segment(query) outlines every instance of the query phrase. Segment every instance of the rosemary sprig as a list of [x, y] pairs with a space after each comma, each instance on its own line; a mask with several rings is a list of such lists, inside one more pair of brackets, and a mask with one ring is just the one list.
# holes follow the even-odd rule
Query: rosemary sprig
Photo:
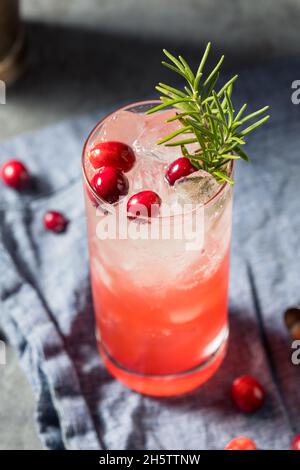
[[[160, 99], [162, 103], [146, 112], [150, 114], [171, 107], [176, 108], [176, 114], [167, 120], [168, 123], [177, 120], [182, 125], [178, 130], [160, 140], [157, 144], [164, 144], [168, 146], [180, 146], [183, 155], [190, 159], [192, 163], [196, 168], [205, 170], [215, 176], [220, 183], [227, 182], [233, 185], [234, 181], [228, 174], [228, 161], [240, 159], [248, 161], [248, 157], [242, 147], [246, 142], [245, 137], [254, 130], [268, 120], [270, 116], [266, 115], [246, 127], [244, 125], [255, 118], [264, 114], [269, 107], [266, 106], [248, 115], [244, 115], [247, 106], [245, 103], [236, 113], [231, 98], [233, 86], [238, 76], [234, 76], [216, 92], [216, 87], [224, 57], [223, 55], [217, 64], [205, 78], [203, 70], [212, 44], [208, 42], [197, 71], [194, 73], [182, 56], [176, 58], [166, 50], [162, 51], [170, 61], [161, 63], [178, 74], [186, 80], [187, 86], [180, 90], [160, 82], [156, 88], [162, 95]], [[187, 146], [191, 144], [198, 144], [191, 154]]]

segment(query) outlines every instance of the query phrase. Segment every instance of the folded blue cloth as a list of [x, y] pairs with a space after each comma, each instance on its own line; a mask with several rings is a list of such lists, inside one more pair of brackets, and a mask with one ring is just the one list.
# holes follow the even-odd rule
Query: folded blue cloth
[[[272, 105], [272, 121], [252, 136], [248, 151], [252, 158], [251, 164], [240, 163], [236, 165], [236, 178], [230, 300], [231, 333], [229, 351], [222, 367], [210, 381], [192, 395], [177, 398], [157, 399], [142, 396], [126, 389], [107, 373], [97, 353], [89, 281], [86, 233], [80, 166], [81, 149], [88, 132], [106, 111], [53, 126], [3, 143], [0, 148], [0, 163], [13, 156], [23, 159], [37, 179], [37, 188], [32, 194], [20, 194], [0, 185], [0, 273], [1, 323], [9, 339], [16, 349], [36, 397], [36, 418], [41, 439], [45, 447], [51, 449], [220, 449], [234, 436], [243, 434], [253, 438], [261, 449], [284, 449], [289, 447], [293, 434], [300, 431], [300, 371], [291, 362], [291, 342], [283, 324], [282, 313], [287, 306], [299, 302], [300, 256], [299, 230], [300, 226], [300, 156], [299, 109], [290, 101], [291, 83], [295, 78], [299, 60], [241, 73], [239, 98], [259, 106], [268, 103]], [[250, 416], [240, 413], [231, 402], [229, 391], [232, 379], [244, 373], [255, 375], [267, 390], [267, 401], [260, 411]], [[62, 210], [71, 220], [65, 234], [55, 235], [44, 230], [41, 222], [44, 212], [49, 209]]]

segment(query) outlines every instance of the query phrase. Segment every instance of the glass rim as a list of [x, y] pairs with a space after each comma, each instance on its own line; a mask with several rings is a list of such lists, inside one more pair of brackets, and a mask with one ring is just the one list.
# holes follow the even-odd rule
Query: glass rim
[[[109, 211], [113, 211], [115, 207], [117, 207], [120, 201], [110, 204], [100, 197], [97, 194], [93, 188], [87, 176], [85, 166], [85, 157], [87, 148], [91, 138], [94, 133], [108, 118], [114, 114], [134, 107], [143, 106], [149, 104], [156, 104], [161, 103], [160, 100], [145, 100], [131, 103], [123, 106], [109, 113], [104, 117], [97, 122], [88, 135], [83, 147], [81, 159], [81, 167], [85, 184], [87, 185], [89, 190], [92, 194], [94, 199], [102, 206]], [[158, 215], [155, 219], [162, 219], [179, 217], [186, 216], [200, 209], [204, 208], [213, 204], [223, 193], [230, 183], [224, 182], [220, 187], [208, 200], [203, 203], [199, 204], [195, 204], [196, 207], [192, 209], [189, 212], [180, 214]], [[234, 162], [235, 161], [231, 160], [230, 165], [230, 171], [229, 176], [232, 176], [234, 166]], [[138, 217], [139, 220], [142, 217]]]

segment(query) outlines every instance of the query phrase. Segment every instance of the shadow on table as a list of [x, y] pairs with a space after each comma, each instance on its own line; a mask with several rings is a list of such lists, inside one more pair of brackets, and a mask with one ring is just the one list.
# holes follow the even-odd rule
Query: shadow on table
[[6, 342], [7, 340], [6, 336], [2, 329], [0, 327], [0, 341], [2, 341]]
[[[233, 380], [240, 375], [254, 375], [263, 383], [273, 381], [277, 387], [277, 372], [274, 366], [269, 346], [271, 344], [279, 350], [288, 352], [288, 346], [285, 334], [275, 330], [268, 330], [268, 344], [264, 345], [256, 320], [244, 315], [245, 312], [234, 311], [230, 313], [230, 335], [228, 352], [220, 368], [212, 378], [205, 384], [193, 393], [184, 396], [165, 399], [159, 399], [163, 403], [167, 402], [168, 406], [180, 406], [189, 410], [193, 408], [197, 409], [202, 408], [206, 409], [210, 407], [217, 409], [219, 413], [229, 414], [236, 413], [236, 409], [230, 398], [230, 388]], [[270, 409], [273, 405], [270, 400], [267, 400], [265, 405], [259, 413], [263, 420], [270, 413]], [[286, 362], [289, 368], [290, 363]]]

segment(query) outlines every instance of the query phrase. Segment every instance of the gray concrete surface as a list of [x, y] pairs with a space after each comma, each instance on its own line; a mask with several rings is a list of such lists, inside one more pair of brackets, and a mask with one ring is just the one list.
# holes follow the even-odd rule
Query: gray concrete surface
[[[123, 101], [129, 101], [149, 96], [156, 82], [166, 76], [160, 64], [161, 49], [165, 47], [185, 53], [188, 59], [195, 63], [206, 41], [212, 40], [216, 51], [227, 53], [227, 66], [236, 68], [256, 62], [299, 53], [300, 49], [299, 35], [300, 5], [299, 0], [226, 0], [91, 0], [23, 0], [22, 8], [29, 39], [29, 56], [27, 69], [19, 81], [7, 91], [7, 104], [0, 107], [0, 140], [28, 130], [34, 129], [71, 116]], [[0, 366], [0, 449], [29, 449], [40, 448], [33, 422], [34, 399], [12, 349], [8, 347], [7, 366]]]
[[34, 410], [34, 402], [31, 390], [27, 381], [22, 371], [20, 370], [15, 352], [7, 344], [6, 353], [6, 365], [0, 365], [0, 395], [1, 399], [0, 406], [0, 450], [29, 449], [40, 449], [41, 445], [37, 435], [33, 420]]

